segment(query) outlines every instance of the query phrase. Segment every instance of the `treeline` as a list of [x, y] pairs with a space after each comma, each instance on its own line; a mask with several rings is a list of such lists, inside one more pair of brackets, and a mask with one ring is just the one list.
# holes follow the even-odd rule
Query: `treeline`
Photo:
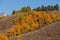
[[[30, 6], [26, 6], [21, 8], [22, 9], [18, 11], [23, 12], [28, 12], [32, 10], [37, 11], [52, 11], [59, 10], [59, 5], [57, 4], [55, 5], [51, 5], [45, 6], [43, 5], [39, 7], [32, 9], [31, 10]], [[15, 14], [15, 10], [13, 10], [12, 14]]]
[[59, 5], [57, 4], [53, 6], [52, 5], [50, 6], [51, 5], [46, 6], [42, 5], [43, 6], [35, 8], [32, 10], [41, 11], [52, 11], [59, 10]]

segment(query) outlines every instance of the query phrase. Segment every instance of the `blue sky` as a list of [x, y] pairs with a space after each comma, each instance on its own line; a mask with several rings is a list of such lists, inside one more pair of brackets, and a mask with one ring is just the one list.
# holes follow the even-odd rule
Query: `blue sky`
[[60, 0], [0, 0], [0, 12], [5, 12], [7, 14], [11, 14], [12, 12], [12, 10], [19, 10], [23, 7], [26, 6], [30, 6], [31, 8], [35, 8], [42, 5], [48, 6], [46, 5], [52, 5], [59, 4], [60, 7]]

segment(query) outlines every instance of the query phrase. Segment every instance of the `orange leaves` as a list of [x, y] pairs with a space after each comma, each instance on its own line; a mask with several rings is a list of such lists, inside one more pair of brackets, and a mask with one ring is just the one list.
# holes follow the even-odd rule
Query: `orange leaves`
[[44, 18], [48, 18], [46, 17], [50, 16], [46, 13], [44, 13], [43, 16]]
[[54, 21], [58, 20], [55, 18], [58, 16], [55, 14], [50, 14], [50, 16]]
[[8, 30], [6, 36], [7, 34], [8, 38], [13, 38], [15, 35], [15, 30], [12, 28]]
[[13, 27], [14, 30], [19, 29], [21, 29], [21, 27], [19, 23], [17, 24]]
[[14, 32], [14, 29], [12, 28], [7, 31], [9, 32]]
[[29, 25], [26, 23], [25, 23], [21, 26], [22, 30], [20, 31], [24, 32], [28, 32], [30, 29]]
[[19, 23], [15, 25], [16, 26], [12, 28], [15, 30], [15, 34], [18, 35], [22, 34], [21, 33], [20, 29], [21, 30], [22, 29]]
[[0, 40], [8, 40], [8, 37], [4, 34], [0, 34]]
[[53, 20], [50, 16], [50, 15], [45, 13], [44, 16], [44, 22], [47, 24], [49, 24], [53, 22]]
[[27, 23], [32, 21], [33, 19], [31, 15], [30, 15], [26, 17], [25, 20]]
[[43, 15], [42, 13], [39, 13], [38, 16], [40, 19], [44, 16]]
[[56, 16], [56, 14], [50, 14], [51, 19], [52, 18], [55, 18]]
[[58, 13], [57, 16], [57, 21], [59, 21], [60, 19], [60, 13]]
[[7, 35], [9, 38], [13, 38], [13, 37], [21, 34], [20, 29], [21, 31], [21, 27], [20, 24], [16, 24], [15, 26], [7, 31]]
[[[56, 16], [56, 14], [51, 13], [51, 14], [43, 12], [33, 11], [29, 12], [24, 13], [16, 19], [14, 20], [18, 20], [15, 22], [18, 22], [14, 29], [17, 30], [19, 29], [21, 33], [22, 32], [28, 32], [30, 30], [34, 30], [41, 27], [41, 26], [45, 26], [44, 25], [52, 23], [58, 19], [60, 19], [60, 18]], [[57, 17], [57, 18], [56, 19], [56, 17]]]
[[32, 29], [30, 30], [34, 30], [38, 28], [38, 25], [36, 23], [32, 23], [30, 28]]
[[48, 24], [53, 22], [53, 21], [49, 16], [46, 20], [47, 25]]
[[18, 37], [17, 40], [23, 40], [22, 37]]

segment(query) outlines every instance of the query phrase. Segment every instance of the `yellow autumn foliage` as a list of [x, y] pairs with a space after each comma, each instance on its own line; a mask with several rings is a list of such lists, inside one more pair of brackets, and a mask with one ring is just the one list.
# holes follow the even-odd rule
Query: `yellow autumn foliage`
[[22, 37], [18, 37], [17, 40], [23, 40]]
[[8, 40], [8, 37], [4, 34], [0, 34], [0, 40]]

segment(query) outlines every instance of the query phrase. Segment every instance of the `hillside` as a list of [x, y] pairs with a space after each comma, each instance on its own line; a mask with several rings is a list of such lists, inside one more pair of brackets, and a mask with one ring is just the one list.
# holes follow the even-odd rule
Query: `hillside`
[[[13, 22], [14, 18], [16, 18], [22, 14], [22, 13], [17, 11], [17, 14], [12, 15], [2, 19], [0, 19], [0, 30], [5, 30], [6, 29], [11, 27], [16, 24]], [[47, 13], [54, 13], [55, 14], [59, 12], [60, 11], [50, 11]], [[3, 28], [4, 29], [2, 29], [2, 28]]]
[[[40, 11], [30, 11], [30, 12], [16, 13], [16, 14], [12, 15], [5, 18], [4, 18], [0, 20], [0, 36], [1, 36], [1, 38], [0, 39], [3, 39], [4, 40], [3, 38], [5, 37], [7, 40], [17, 40], [20, 36], [21, 35], [21, 38], [19, 40], [21, 39], [22, 40], [23, 39], [23, 40], [30, 40], [31, 39], [31, 40], [37, 40], [38, 39], [38, 40], [50, 40], [50, 37], [52, 40], [54, 40], [54, 36], [57, 36], [56, 39], [59, 39], [59, 38], [57, 38], [57, 37], [59, 37], [59, 36], [57, 36], [60, 33], [56, 31], [59, 31], [60, 28], [60, 25], [59, 24], [60, 24], [60, 12], [59, 11], [48, 11], [48, 12], [45, 12], [45, 11], [43, 12], [42, 11], [40, 12]], [[57, 33], [55, 34], [55, 32]], [[54, 35], [52, 36], [52, 35]], [[4, 37], [2, 38], [2, 37]], [[58, 27], [57, 26], [58, 26]], [[3, 36], [2, 36], [3, 35]], [[42, 38], [43, 37], [43, 38]], [[36, 39], [35, 38], [36, 38]]]
[[[16, 10], [17, 14], [12, 15], [2, 19], [0, 19], [0, 30], [1, 30], [5, 31], [4, 30], [9, 28], [13, 26], [14, 25], [15, 25], [14, 21], [13, 20], [22, 14], [24, 13], [22, 13], [17, 11]], [[50, 11], [47, 13], [52, 13], [56, 14], [60, 11]], [[44, 12], [45, 14], [45, 11]], [[3, 28], [4, 29], [2, 29], [2, 28]]]

